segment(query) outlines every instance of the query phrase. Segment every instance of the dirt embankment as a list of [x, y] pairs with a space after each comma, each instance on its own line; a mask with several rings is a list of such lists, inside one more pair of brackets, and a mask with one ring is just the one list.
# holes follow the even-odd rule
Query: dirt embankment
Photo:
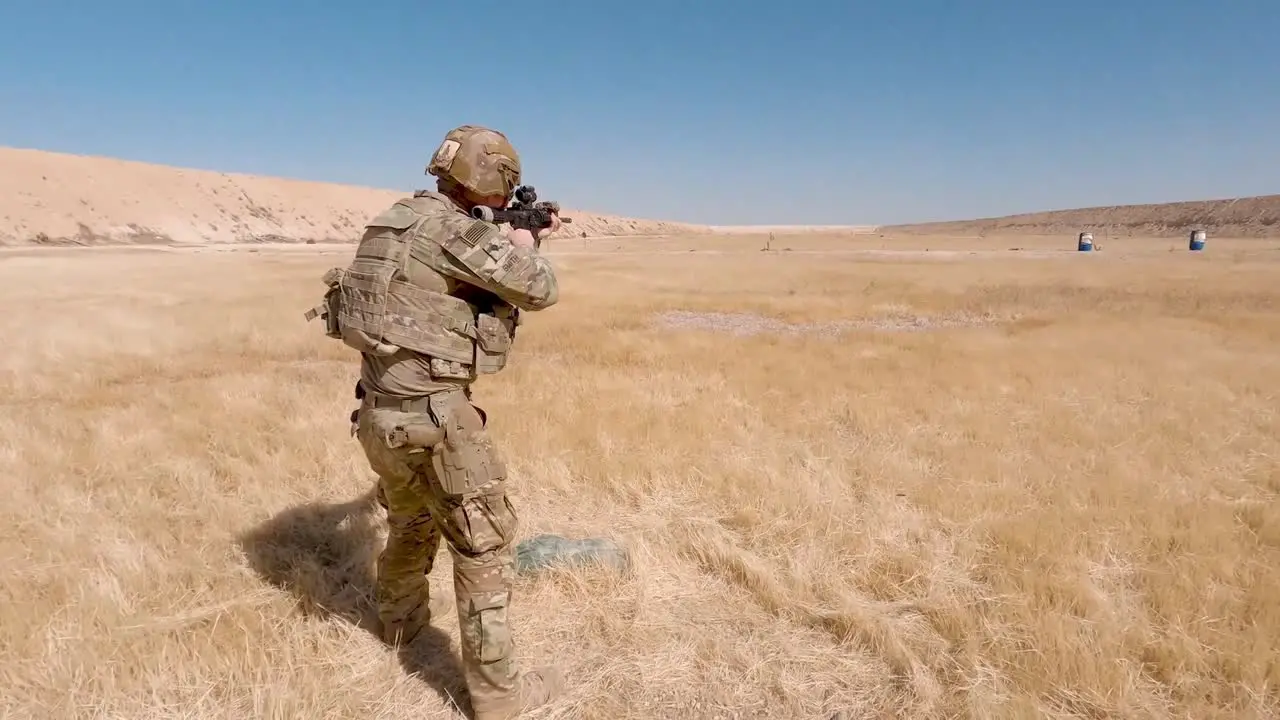
[[1280, 194], [1244, 198], [1135, 205], [1110, 206], [1021, 214], [1002, 217], [880, 227], [880, 232], [902, 234], [937, 235], [1025, 235], [1074, 234], [1080, 232], [1104, 232], [1112, 237], [1182, 235], [1194, 229], [1201, 229], [1214, 236], [1271, 238], [1280, 236]]
[[[24, 149], [0, 148], [0, 245], [82, 245], [136, 243], [353, 242], [369, 218], [412, 190], [391, 190], [188, 169], [108, 158], [83, 156]], [[554, 237], [613, 236], [709, 232], [700, 226], [602, 215], [566, 208], [563, 215], [574, 220]]]

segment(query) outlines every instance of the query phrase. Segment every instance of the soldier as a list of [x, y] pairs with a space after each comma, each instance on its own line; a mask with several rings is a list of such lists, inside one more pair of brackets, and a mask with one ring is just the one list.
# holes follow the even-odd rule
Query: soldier
[[324, 304], [307, 314], [327, 318], [327, 333], [362, 352], [361, 377], [355, 392], [361, 403], [352, 426], [379, 481], [379, 500], [385, 509], [390, 532], [377, 566], [376, 599], [385, 642], [408, 645], [428, 624], [431, 616], [428, 580], [442, 535], [451, 553], [465, 677], [477, 720], [503, 719], [548, 702], [563, 689], [564, 679], [553, 667], [521, 672], [516, 665], [508, 612], [514, 573], [513, 539], [518, 519], [506, 492], [507, 471], [486, 430], [486, 413], [471, 403], [471, 382], [503, 369], [523, 310], [538, 311], [558, 302], [558, 286], [552, 267], [536, 250], [536, 241], [559, 228], [559, 218], [537, 236], [525, 229], [501, 230], [468, 214], [474, 206], [506, 207], [521, 179], [520, 157], [502, 132], [466, 124], [449, 132], [425, 169], [437, 178], [437, 191], [421, 191], [400, 200], [368, 223], [349, 268], [330, 270], [325, 279], [330, 288]]

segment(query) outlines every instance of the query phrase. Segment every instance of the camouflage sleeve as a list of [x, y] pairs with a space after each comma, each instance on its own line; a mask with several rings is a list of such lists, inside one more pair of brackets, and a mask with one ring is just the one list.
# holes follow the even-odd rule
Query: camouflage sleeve
[[512, 305], [525, 310], [539, 310], [549, 307], [558, 301], [558, 284], [551, 264], [533, 249], [514, 245], [494, 224], [457, 215], [441, 215], [424, 218], [418, 230], [419, 236], [440, 245], [449, 263], [445, 271], [458, 279], [489, 291]]

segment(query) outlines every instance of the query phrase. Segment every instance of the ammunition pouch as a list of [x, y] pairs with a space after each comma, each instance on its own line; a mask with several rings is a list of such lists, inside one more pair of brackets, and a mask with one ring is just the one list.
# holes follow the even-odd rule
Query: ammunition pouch
[[494, 314], [483, 313], [476, 316], [476, 342], [474, 366], [477, 375], [497, 373], [505, 367], [514, 338], [516, 319], [512, 307], [505, 305], [499, 305]]
[[324, 331], [327, 337], [335, 339], [343, 339], [339, 319], [341, 312], [341, 295], [340, 282], [343, 271], [341, 268], [333, 268], [326, 272], [322, 279], [327, 288], [321, 303], [304, 313], [304, 318], [308, 322], [318, 317], [324, 319]]

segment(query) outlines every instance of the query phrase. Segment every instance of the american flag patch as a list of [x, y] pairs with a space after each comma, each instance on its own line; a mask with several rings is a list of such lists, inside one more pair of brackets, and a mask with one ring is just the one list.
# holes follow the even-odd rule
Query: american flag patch
[[487, 223], [478, 220], [471, 223], [462, 233], [461, 238], [467, 245], [473, 247], [490, 236], [496, 233], [495, 228]]

